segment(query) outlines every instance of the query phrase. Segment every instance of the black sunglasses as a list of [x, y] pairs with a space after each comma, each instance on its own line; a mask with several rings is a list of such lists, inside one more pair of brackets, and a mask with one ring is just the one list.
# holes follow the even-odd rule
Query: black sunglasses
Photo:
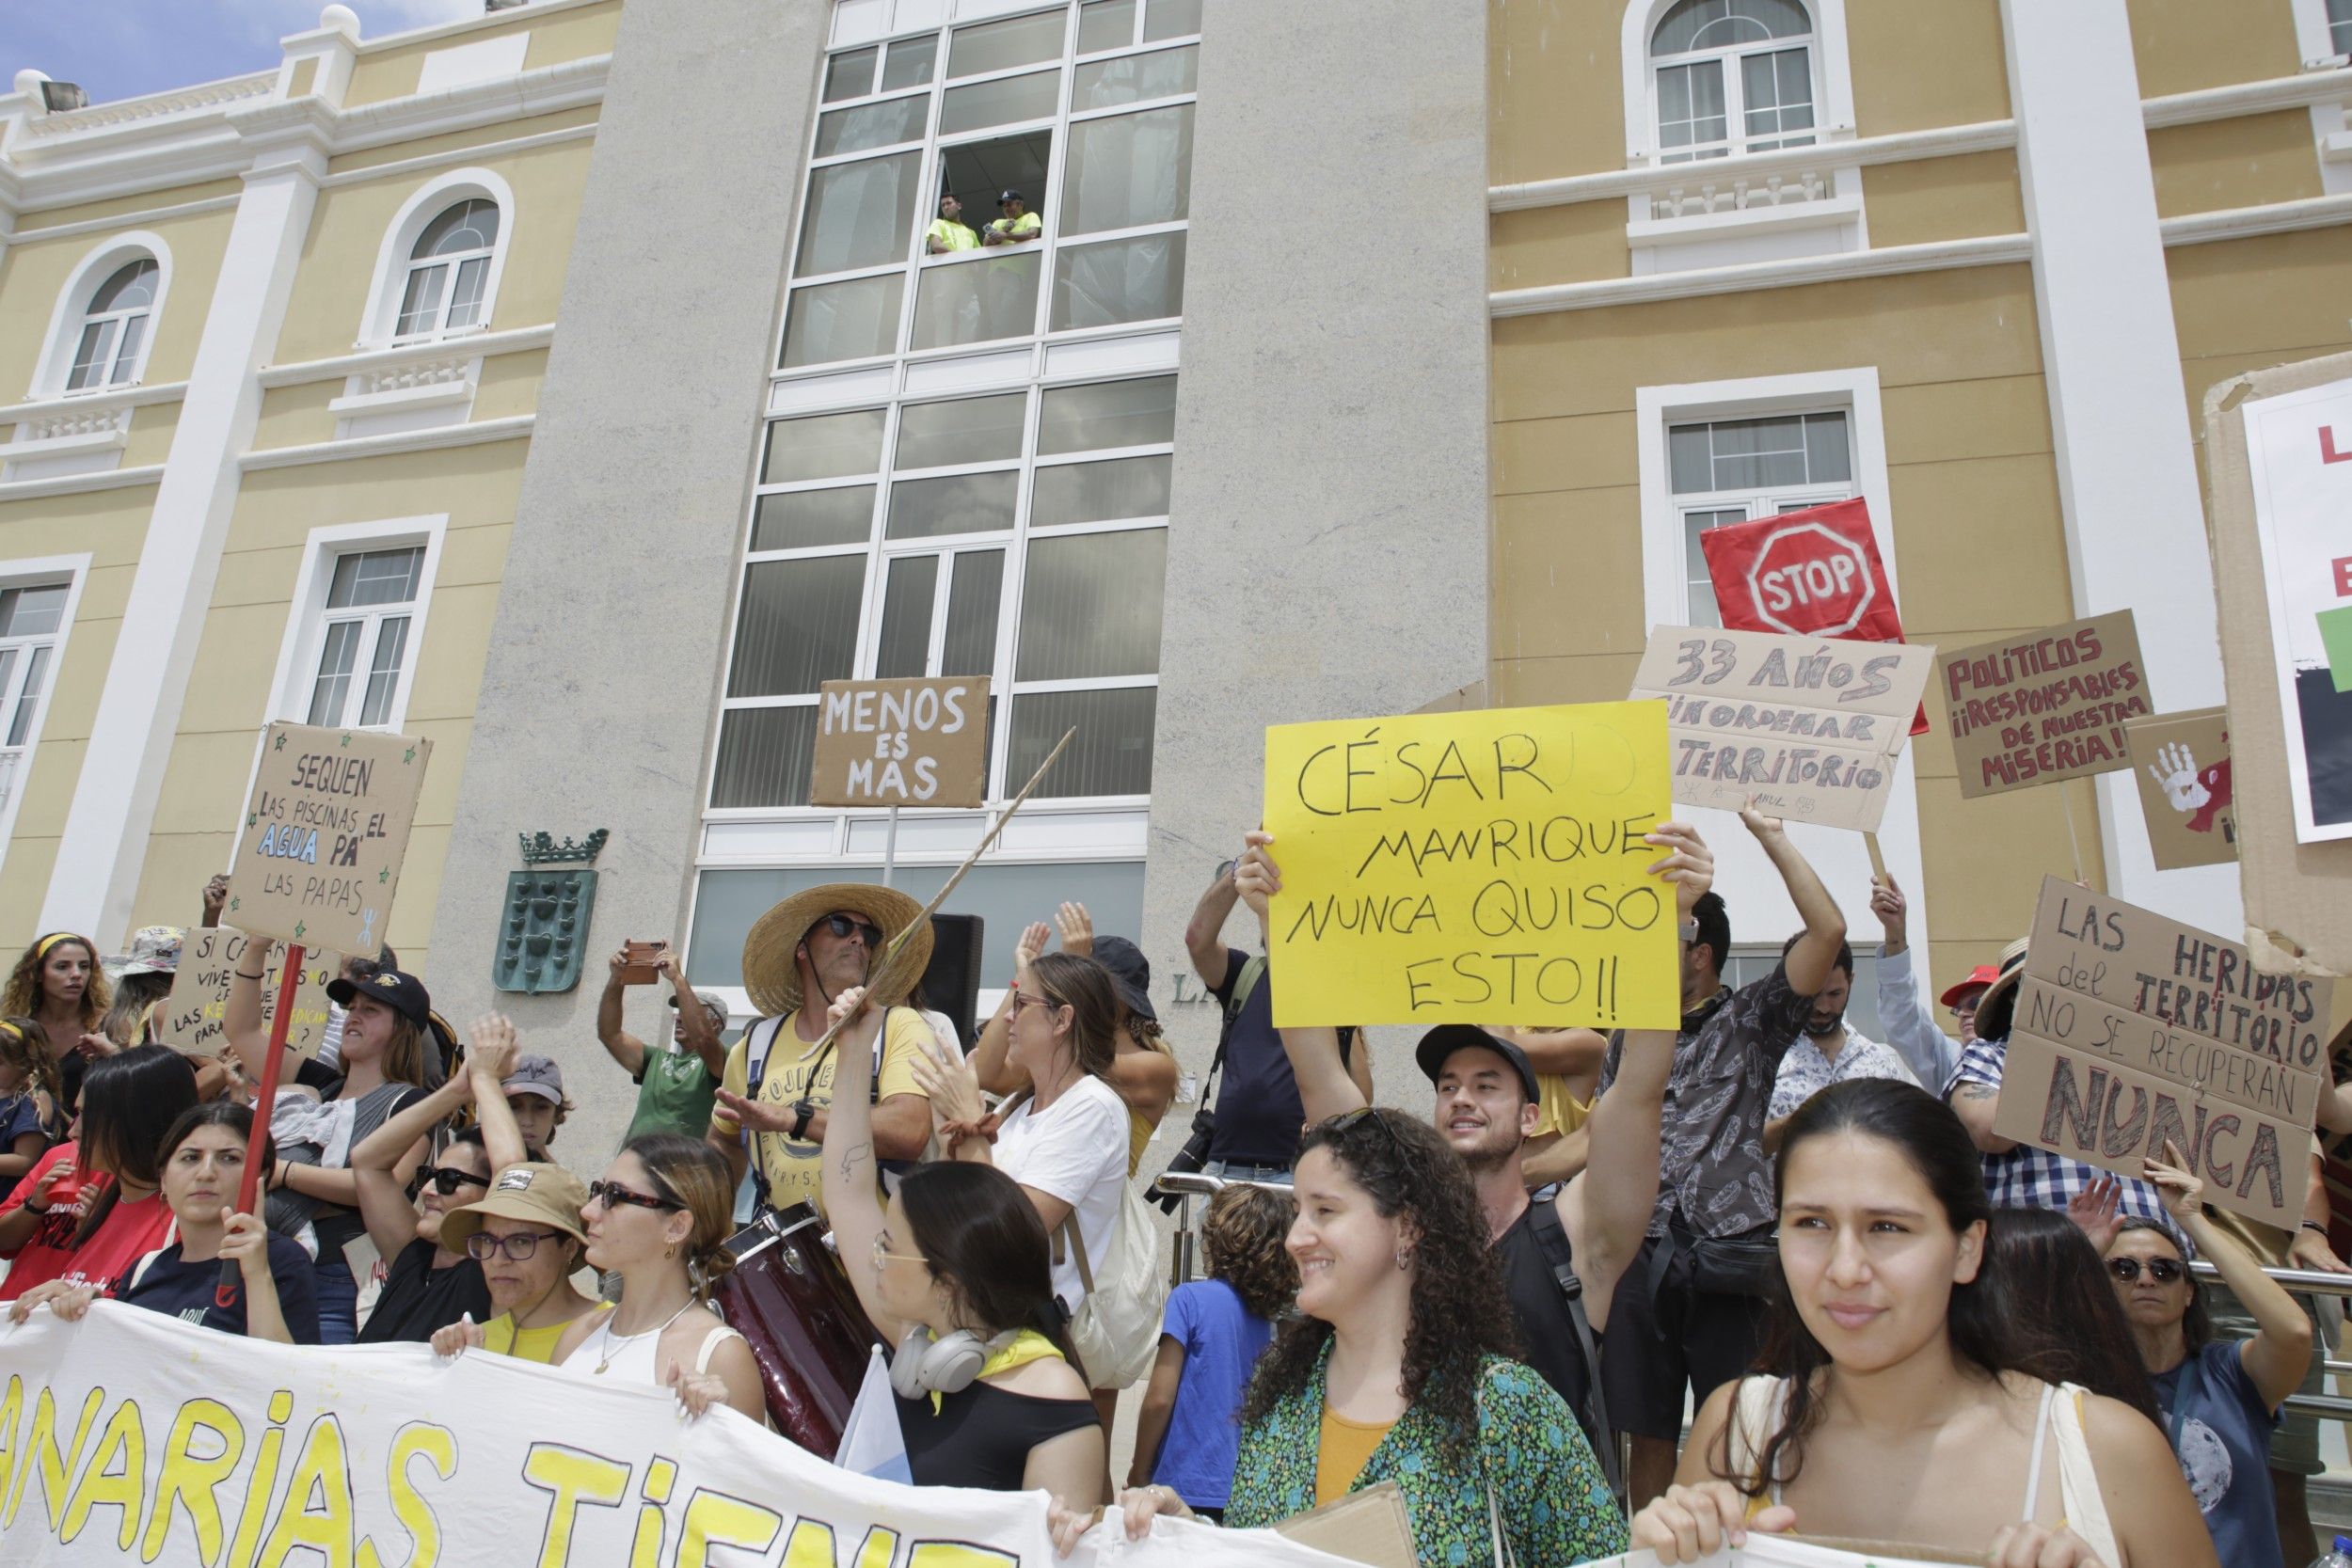
[[1323, 1125], [1332, 1134], [1343, 1135], [1368, 1118], [1379, 1128], [1401, 1159], [1410, 1163], [1410, 1152], [1401, 1137], [1388, 1120], [1381, 1107], [1366, 1106], [1328, 1118]]
[[460, 1185], [488, 1186], [488, 1178], [453, 1167], [435, 1167], [424, 1174], [423, 1180], [442, 1196], [452, 1195]]
[[653, 1195], [642, 1194], [612, 1181], [598, 1180], [587, 1184], [589, 1202], [602, 1201], [608, 1209], [623, 1206], [632, 1206], [660, 1211], [683, 1211], [686, 1205], [674, 1199]]
[[868, 950], [879, 950], [885, 936], [878, 927], [841, 913], [834, 913], [825, 917], [821, 923], [831, 934], [837, 938], [847, 938], [853, 930], [859, 933]]
[[[2147, 1270], [2153, 1281], [2159, 1284], [2170, 1284], [2182, 1278], [2185, 1271], [2185, 1264], [2172, 1259], [2155, 1258], [2147, 1260]], [[2141, 1273], [2141, 1259], [2124, 1257], [2107, 1259], [2107, 1268], [2115, 1278], [2125, 1283], [2137, 1282]]]

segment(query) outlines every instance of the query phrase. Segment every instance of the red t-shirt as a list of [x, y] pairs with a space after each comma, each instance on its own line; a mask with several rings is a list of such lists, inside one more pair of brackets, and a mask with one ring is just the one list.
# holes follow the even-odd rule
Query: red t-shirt
[[[74, 1173], [62, 1178], [52, 1189], [34, 1235], [14, 1253], [6, 1280], [0, 1282], [0, 1300], [12, 1299], [35, 1286], [56, 1278], [106, 1292], [146, 1254], [169, 1243], [172, 1215], [159, 1194], [133, 1203], [116, 1203], [95, 1233], [77, 1248], [72, 1240], [88, 1205], [103, 1191], [110, 1178]], [[67, 1142], [49, 1150], [0, 1207], [0, 1219], [18, 1211], [50, 1166], [74, 1156], [76, 1146]]]

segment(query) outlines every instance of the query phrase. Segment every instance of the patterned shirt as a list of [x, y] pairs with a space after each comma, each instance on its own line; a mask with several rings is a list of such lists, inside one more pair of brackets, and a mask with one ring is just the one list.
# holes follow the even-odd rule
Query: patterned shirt
[[[1772, 1227], [1777, 1221], [1772, 1159], [1762, 1148], [1762, 1132], [1782, 1058], [1811, 1016], [1812, 998], [1794, 991], [1778, 963], [1769, 975], [1687, 1014], [1663, 1099], [1661, 1124], [1661, 1194], [1647, 1234], [1661, 1237], [1675, 1220], [1700, 1237], [1727, 1238]], [[1603, 1093], [1614, 1081], [1623, 1056], [1622, 1033], [1612, 1039], [1598, 1085]]]
[[1834, 1061], [1823, 1054], [1809, 1035], [1800, 1037], [1788, 1050], [1776, 1077], [1767, 1118], [1773, 1121], [1788, 1117], [1820, 1090], [1836, 1083], [1864, 1078], [1892, 1079], [1917, 1085], [1917, 1078], [1892, 1047], [1864, 1037], [1849, 1024], [1843, 1024], [1844, 1042]]
[[[1512, 1561], [1525, 1568], [1563, 1568], [1628, 1550], [1629, 1531], [1591, 1449], [1567, 1405], [1528, 1368], [1499, 1356], [1484, 1357], [1477, 1405], [1476, 1483], [1448, 1466], [1440, 1421], [1425, 1402], [1416, 1402], [1390, 1428], [1350, 1487], [1351, 1492], [1391, 1479], [1403, 1495], [1419, 1563], [1450, 1567], [1493, 1561], [1489, 1496], [1495, 1503]], [[1327, 1342], [1309, 1381], [1261, 1419], [1244, 1426], [1224, 1523], [1232, 1528], [1264, 1528], [1313, 1507], [1329, 1346]]]
[[[1994, 1208], [2039, 1208], [2063, 1211], [2074, 1198], [2108, 1173], [2039, 1147], [2021, 1142], [2008, 1153], [1982, 1155], [1988, 1196]], [[1963, 1052], [1952, 1084], [1946, 1090], [1947, 1101], [1954, 1101], [1964, 1085], [1986, 1085], [1997, 1091], [2003, 1080], [2007, 1037], [1995, 1041], [1975, 1040]], [[2173, 1229], [2156, 1189], [2141, 1180], [2122, 1177], [2120, 1207], [2124, 1215], [2159, 1221]]]

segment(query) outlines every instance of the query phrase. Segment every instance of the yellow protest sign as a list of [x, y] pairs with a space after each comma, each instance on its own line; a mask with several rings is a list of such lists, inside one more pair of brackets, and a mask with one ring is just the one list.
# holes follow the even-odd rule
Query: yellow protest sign
[[1477, 1023], [1674, 1029], [1680, 1020], [1677, 918], [1672, 886], [1645, 872], [1662, 853], [1644, 836], [1671, 813], [1665, 705], [1649, 701], [1430, 714], [1271, 727], [1267, 732], [1264, 820], [1284, 885], [1270, 906], [1270, 967], [1277, 1025]]

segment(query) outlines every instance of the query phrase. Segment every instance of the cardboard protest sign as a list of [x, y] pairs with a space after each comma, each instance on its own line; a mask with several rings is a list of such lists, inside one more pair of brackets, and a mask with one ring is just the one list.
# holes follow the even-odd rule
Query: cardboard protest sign
[[1279, 726], [1267, 730], [1264, 817], [1285, 884], [1271, 905], [1271, 957], [1277, 1024], [1509, 1023], [1534, 1016], [1594, 1027], [1674, 1028], [1678, 1021], [1677, 914], [1672, 886], [1645, 873], [1661, 853], [1644, 836], [1670, 814], [1664, 711], [1656, 704], [1622, 703], [1459, 712]]
[[2131, 765], [2122, 724], [2153, 713], [2132, 613], [2122, 610], [1942, 655], [1939, 671], [1963, 797], [1968, 799], [2123, 768]]
[[329, 729], [278, 722], [266, 730], [254, 791], [232, 861], [226, 915], [239, 929], [315, 948], [373, 958], [380, 953], [432, 742], [377, 732]]
[[2221, 707], [2133, 720], [2123, 726], [2157, 870], [2232, 862], [2237, 855], [2228, 715]]
[[[226, 1049], [225, 1010], [233, 974], [253, 942], [243, 930], [219, 927], [188, 931], [173, 986], [160, 1011], [161, 1043], [184, 1053], [210, 1057]], [[314, 1056], [327, 1026], [329, 1003], [325, 988], [335, 976], [340, 962], [335, 955], [306, 947], [286, 1043], [298, 1056]], [[273, 1021], [282, 983], [286, 948], [274, 945], [263, 967], [261, 992], [263, 1023]]]
[[724, 1405], [690, 1418], [670, 1390], [478, 1351], [442, 1359], [422, 1343], [361, 1345], [325, 1353], [188, 1324], [174, 1315], [102, 1299], [75, 1323], [42, 1310], [0, 1335], [0, 1449], [10, 1461], [0, 1568], [253, 1563], [525, 1568], [749, 1568], [753, 1565], [892, 1568], [1343, 1568], [1345, 1561], [1268, 1531], [1164, 1518], [1134, 1544], [1116, 1511], [1058, 1556], [1043, 1494], [914, 1486], [841, 1468]]
[[[1864, 499], [1854, 499], [1767, 517], [1703, 529], [1699, 535], [1723, 626], [1731, 629], [1900, 643], [1904, 639], [1896, 602]], [[1911, 734], [1926, 731], [1925, 711], [1915, 708]]]
[[809, 803], [819, 806], [910, 806], [978, 807], [984, 803], [987, 768], [988, 677], [825, 682], [822, 687]]
[[1933, 665], [1933, 647], [1776, 636], [1725, 629], [1655, 626], [1630, 694], [1667, 699], [1674, 800], [1736, 812], [1753, 796], [1763, 813], [1788, 819], [1875, 832], [1895, 783], [1895, 764]]
[[2245, 947], [2054, 877], [2043, 881], [2015, 1005], [1994, 1132], [2120, 1174], [2138, 1176], [2144, 1157], [2163, 1158], [2166, 1140], [2176, 1142], [2216, 1205], [2290, 1230], [2300, 1222], [2312, 1125], [2329, 1077], [2325, 1049], [2332, 994], [2326, 979], [2260, 974]]

